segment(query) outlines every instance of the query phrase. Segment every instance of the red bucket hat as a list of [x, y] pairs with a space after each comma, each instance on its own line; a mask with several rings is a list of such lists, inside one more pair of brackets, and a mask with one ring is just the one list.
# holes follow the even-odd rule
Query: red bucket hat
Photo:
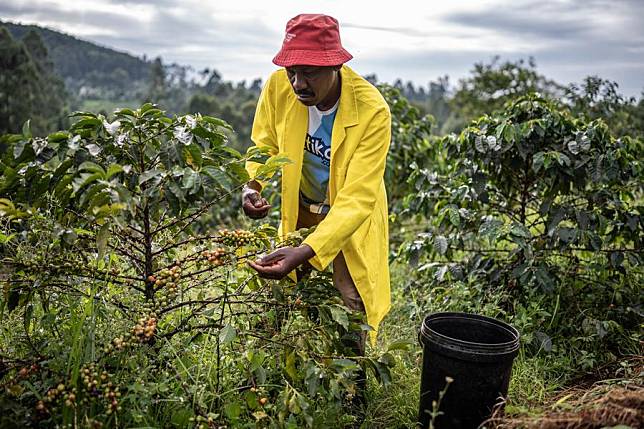
[[334, 66], [343, 64], [354, 57], [341, 46], [338, 21], [330, 16], [319, 14], [301, 14], [288, 21], [284, 41], [281, 49], [273, 59], [273, 63], [279, 66], [288, 67], [295, 65], [328, 66]]

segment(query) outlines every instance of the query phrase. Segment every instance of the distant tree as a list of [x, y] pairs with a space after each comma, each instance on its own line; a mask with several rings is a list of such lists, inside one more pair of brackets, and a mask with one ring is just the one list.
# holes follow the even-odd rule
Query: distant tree
[[229, 97], [235, 92], [235, 88], [233, 86], [232, 82], [225, 82], [221, 81], [223, 82], [218, 83], [214, 88], [213, 94], [219, 98], [223, 99]]
[[412, 82], [408, 81], [405, 86], [405, 88], [403, 94], [408, 100], [413, 101], [417, 101], [418, 99], [417, 93], [415, 88]]
[[44, 89], [36, 99], [38, 102], [34, 109], [38, 115], [43, 118], [44, 124], [33, 124], [37, 131], [49, 132], [67, 126], [65, 109], [68, 97], [63, 80], [56, 73], [53, 62], [48, 55], [48, 51], [39, 34], [35, 31], [31, 29], [22, 40], [38, 72], [42, 78]]
[[259, 94], [262, 88], [262, 79], [254, 79], [249, 89], [253, 92], [257, 94]]
[[474, 119], [502, 108], [507, 101], [535, 92], [549, 99], [559, 99], [565, 90], [562, 86], [538, 73], [534, 59], [500, 62], [500, 57], [496, 57], [488, 64], [476, 63], [472, 72], [472, 76], [461, 80], [450, 102], [452, 110], [458, 114], [458, 119], [453, 120], [451, 131], [460, 130], [465, 124]]
[[634, 97], [625, 97], [619, 92], [618, 83], [595, 76], [587, 76], [580, 85], [573, 84], [568, 87], [563, 101], [570, 105], [571, 111], [577, 116], [581, 116], [588, 120], [601, 119], [606, 122], [614, 135], [619, 136], [625, 135], [636, 136], [644, 136], [644, 92], [638, 103]]
[[364, 76], [364, 78], [369, 82], [374, 85], [377, 85], [378, 83], [378, 79], [376, 74], [369, 74]]
[[165, 97], [166, 93], [166, 76], [161, 57], [156, 57], [151, 65], [150, 70], [149, 87], [147, 95], [147, 101], [157, 103]]
[[46, 89], [44, 81], [23, 43], [14, 39], [5, 27], [0, 27], [0, 134], [19, 132], [24, 122], [31, 118], [34, 125], [45, 125], [46, 121], [38, 114], [35, 108], [39, 103], [39, 98]]
[[188, 109], [190, 113], [200, 113], [204, 115], [216, 115], [220, 109], [220, 105], [216, 98], [212, 96], [206, 94], [200, 93], [196, 93], [189, 99]]
[[435, 118], [438, 129], [442, 131], [449, 122], [451, 111], [449, 104], [449, 77], [446, 75], [438, 78], [437, 81], [430, 81], [428, 87], [429, 87], [428, 91], [425, 95], [424, 111]]
[[210, 75], [206, 84], [204, 87], [205, 90], [210, 93], [214, 93], [216, 89], [219, 85], [221, 83], [222, 79], [221, 75], [215, 70], [211, 70]]

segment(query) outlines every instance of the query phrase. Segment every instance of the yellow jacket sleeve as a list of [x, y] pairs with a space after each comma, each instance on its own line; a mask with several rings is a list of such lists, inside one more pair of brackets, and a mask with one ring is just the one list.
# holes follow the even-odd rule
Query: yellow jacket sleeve
[[[274, 108], [275, 88], [274, 79], [272, 74], [263, 88], [259, 97], [251, 133], [251, 139], [257, 147], [263, 148], [267, 148], [271, 156], [275, 155], [279, 152], [275, 128], [275, 115]], [[251, 178], [254, 179], [257, 170], [262, 164], [257, 162], [247, 161], [245, 166]], [[259, 180], [257, 181], [264, 187], [265, 183]]]
[[317, 270], [323, 270], [336, 256], [348, 240], [361, 225], [368, 220], [374, 209], [383, 178], [388, 150], [391, 137], [391, 122], [389, 110], [383, 109], [375, 114], [350, 159], [346, 172], [346, 177], [344, 185], [337, 194], [325, 219], [320, 223], [316, 229], [304, 242], [312, 248], [316, 255], [309, 261]]

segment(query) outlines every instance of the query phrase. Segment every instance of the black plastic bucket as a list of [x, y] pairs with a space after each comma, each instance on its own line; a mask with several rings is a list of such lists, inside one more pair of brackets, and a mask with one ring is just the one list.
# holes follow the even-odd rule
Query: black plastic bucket
[[475, 429], [489, 416], [496, 405], [503, 402], [508, 390], [513, 361], [519, 350], [519, 334], [516, 329], [505, 323], [489, 317], [464, 313], [445, 312], [428, 315], [424, 320], [418, 337], [423, 347], [423, 364], [421, 384], [419, 415], [419, 427], [429, 428], [434, 401], [439, 402], [439, 393], [445, 390], [447, 377], [452, 379], [439, 405], [440, 414], [433, 421], [435, 429]]

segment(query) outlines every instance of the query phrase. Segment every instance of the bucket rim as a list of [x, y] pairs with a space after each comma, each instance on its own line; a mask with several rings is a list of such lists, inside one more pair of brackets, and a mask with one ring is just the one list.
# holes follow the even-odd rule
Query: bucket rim
[[[438, 312], [427, 315], [423, 320], [419, 334], [419, 339], [422, 345], [424, 339], [435, 342], [439, 341], [441, 346], [456, 351], [479, 355], [485, 355], [492, 354], [499, 355], [512, 354], [518, 351], [520, 344], [520, 334], [517, 329], [505, 322], [491, 317], [476, 314], [461, 312]], [[485, 343], [463, 340], [447, 336], [436, 331], [429, 326], [430, 322], [442, 320], [454, 320], [459, 319], [470, 321], [475, 320], [506, 332], [512, 337], [512, 340], [498, 343]]]

